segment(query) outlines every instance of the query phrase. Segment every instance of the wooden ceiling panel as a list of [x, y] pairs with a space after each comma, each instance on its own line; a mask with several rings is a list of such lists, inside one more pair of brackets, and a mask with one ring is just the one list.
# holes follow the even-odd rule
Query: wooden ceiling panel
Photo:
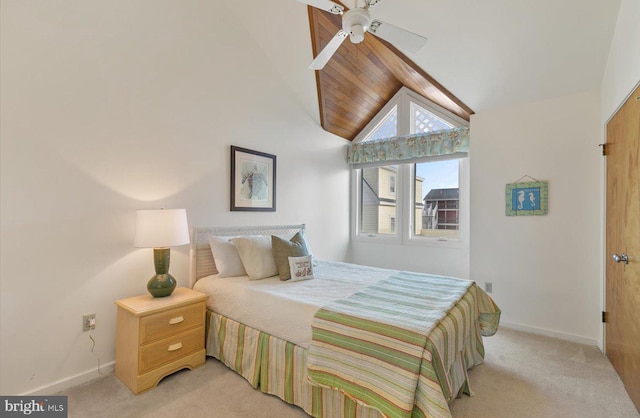
[[[316, 76], [321, 124], [324, 129], [351, 141], [359, 133], [403, 85], [466, 120], [474, 112], [392, 45], [370, 34], [366, 34], [363, 43], [353, 44], [347, 38], [322, 70], [316, 72]], [[309, 6], [309, 17], [314, 58], [327, 44], [340, 29], [342, 24], [342, 17]]]

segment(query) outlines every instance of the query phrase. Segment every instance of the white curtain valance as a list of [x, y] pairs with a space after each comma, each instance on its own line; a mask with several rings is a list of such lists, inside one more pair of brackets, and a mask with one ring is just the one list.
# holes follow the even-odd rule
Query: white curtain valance
[[468, 126], [453, 129], [393, 138], [355, 143], [350, 144], [348, 148], [348, 163], [355, 166], [377, 163], [404, 163], [410, 160], [421, 159], [427, 157], [462, 156], [467, 155], [469, 148], [469, 139], [470, 135]]

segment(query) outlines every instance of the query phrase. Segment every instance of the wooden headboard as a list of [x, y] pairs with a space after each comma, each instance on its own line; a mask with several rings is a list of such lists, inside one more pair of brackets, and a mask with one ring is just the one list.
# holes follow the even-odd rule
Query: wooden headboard
[[297, 225], [254, 226], [230, 227], [191, 227], [190, 256], [190, 288], [201, 278], [218, 273], [214, 261], [209, 242], [209, 236], [244, 236], [255, 235], [266, 236], [275, 235], [285, 239], [290, 239], [298, 232], [304, 232], [305, 228], [304, 224]]

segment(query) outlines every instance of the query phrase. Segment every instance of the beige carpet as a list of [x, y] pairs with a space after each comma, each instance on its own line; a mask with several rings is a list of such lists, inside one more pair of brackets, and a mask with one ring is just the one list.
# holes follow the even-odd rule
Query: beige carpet
[[[475, 396], [456, 399], [451, 405], [453, 418], [524, 418], [528, 417], [563, 418], [636, 418], [640, 416], [608, 360], [597, 348], [502, 328], [495, 336], [485, 339], [486, 353], [485, 364], [476, 367], [469, 372]], [[154, 389], [136, 397], [112, 375], [58, 394], [68, 396], [69, 417], [123, 417], [186, 418], [209, 417], [286, 418], [307, 416], [301, 409], [289, 405], [278, 399], [255, 390], [242, 378], [213, 359], [208, 358], [205, 365], [193, 371], [182, 371], [166, 378]]]

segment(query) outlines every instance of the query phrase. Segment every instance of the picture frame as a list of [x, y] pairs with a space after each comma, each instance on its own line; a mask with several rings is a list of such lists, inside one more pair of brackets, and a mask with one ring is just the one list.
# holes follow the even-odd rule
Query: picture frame
[[234, 146], [231, 146], [230, 211], [253, 211], [276, 212], [276, 156], [271, 154]]
[[505, 191], [505, 204], [507, 216], [540, 216], [547, 215], [548, 211], [548, 182], [544, 181], [536, 181], [534, 182], [523, 182], [506, 184]]

